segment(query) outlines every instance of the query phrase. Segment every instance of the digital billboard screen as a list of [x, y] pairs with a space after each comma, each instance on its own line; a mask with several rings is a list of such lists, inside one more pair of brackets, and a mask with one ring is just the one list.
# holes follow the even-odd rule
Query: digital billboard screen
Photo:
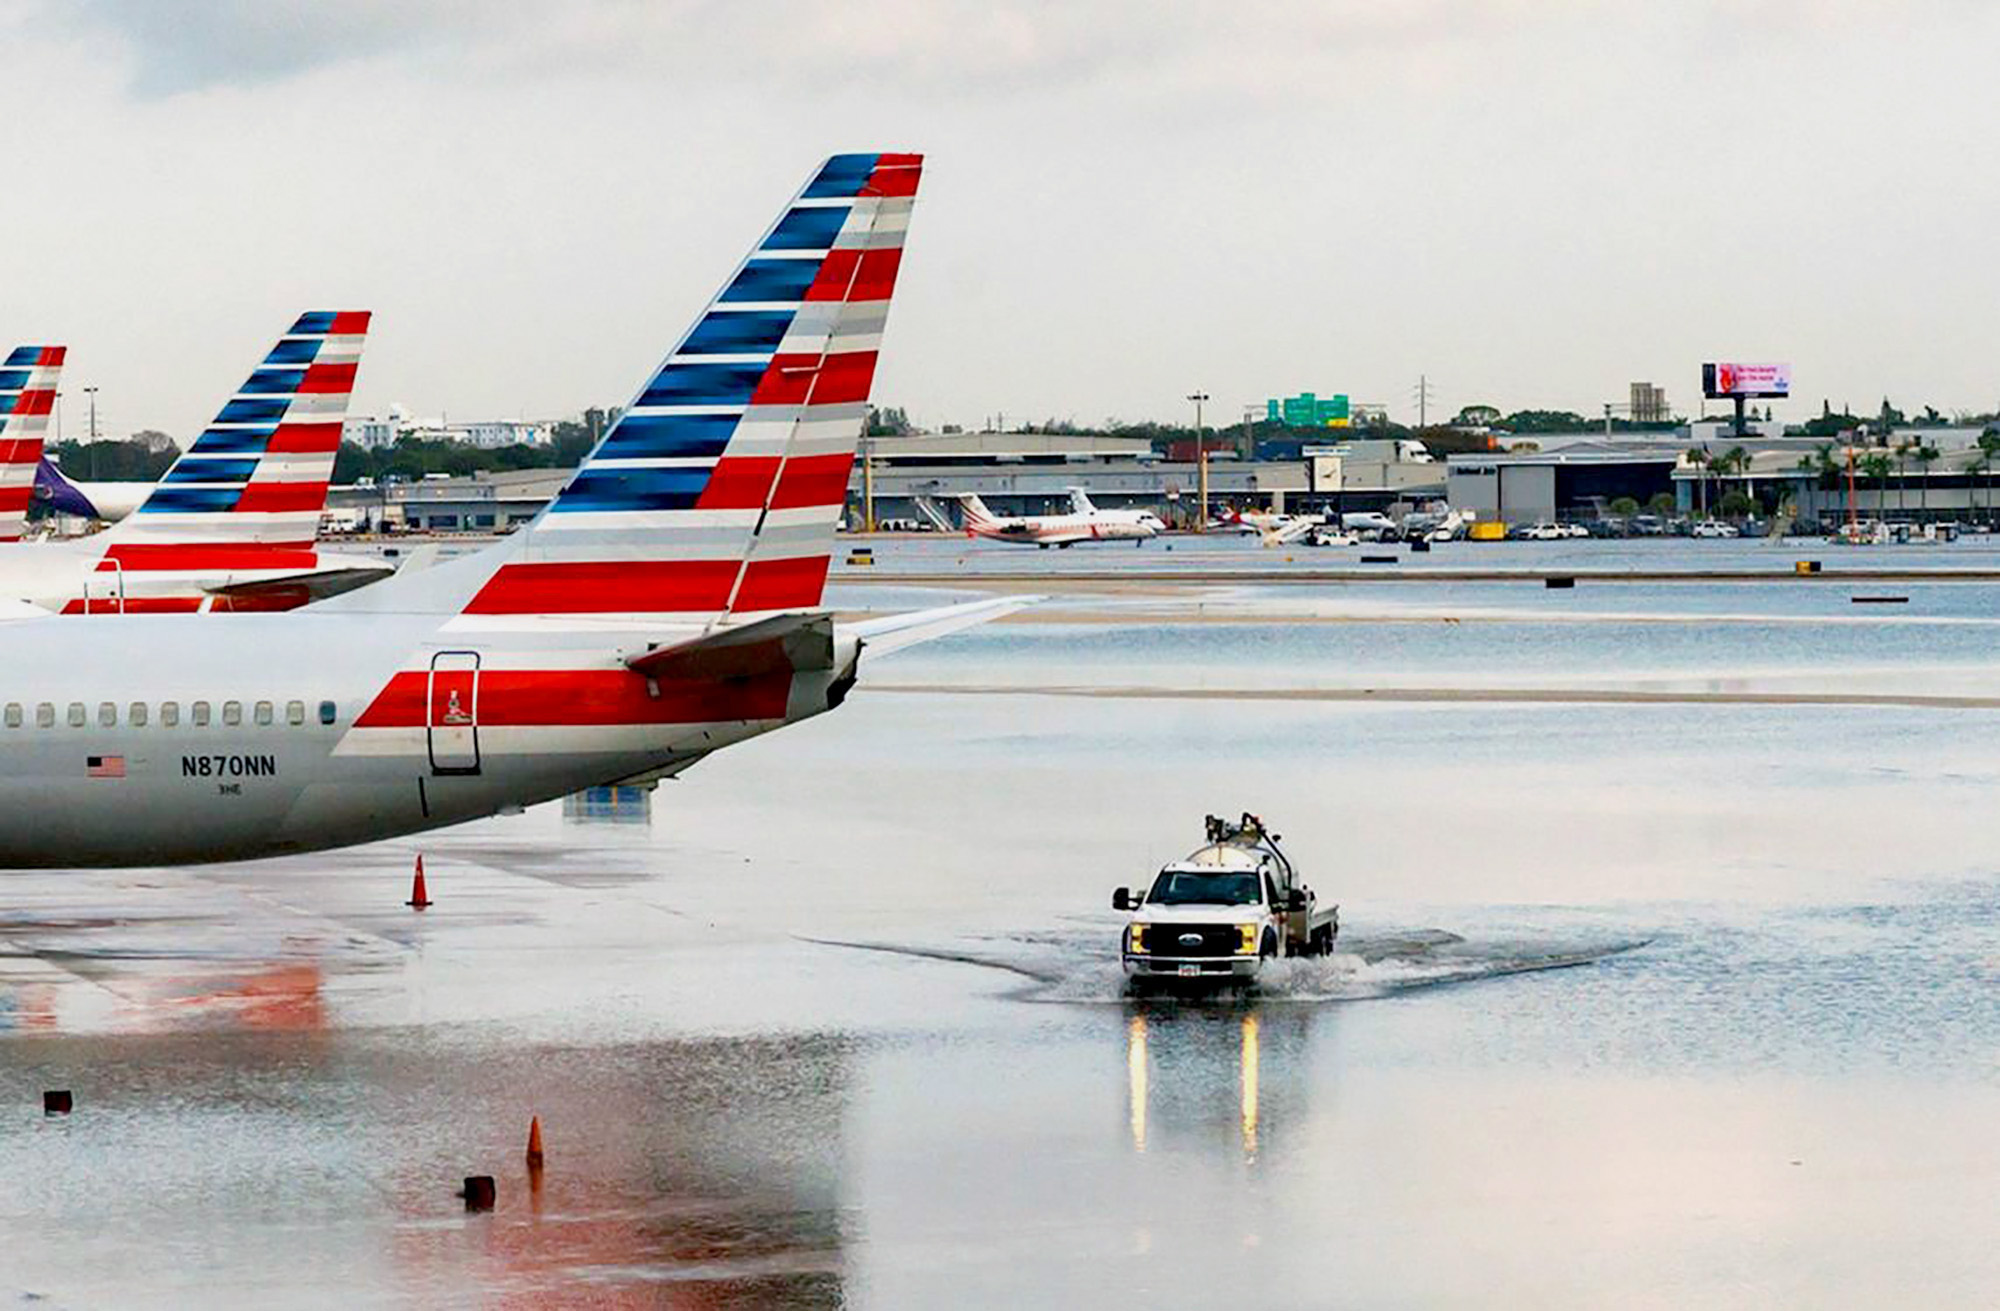
[[1708, 399], [1754, 398], [1784, 398], [1790, 396], [1790, 364], [1760, 364], [1723, 362], [1719, 363], [1705, 363], [1702, 367], [1703, 392]]

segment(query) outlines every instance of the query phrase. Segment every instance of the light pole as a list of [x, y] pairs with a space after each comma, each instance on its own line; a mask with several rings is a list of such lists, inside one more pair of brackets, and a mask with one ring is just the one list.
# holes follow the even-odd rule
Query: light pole
[[1195, 404], [1195, 438], [1197, 445], [1198, 483], [1198, 502], [1196, 528], [1196, 533], [1205, 533], [1209, 502], [1208, 459], [1203, 433], [1202, 406], [1211, 397], [1206, 392], [1195, 392], [1185, 398]]
[[97, 422], [95, 397], [99, 389], [95, 386], [88, 386], [83, 389], [88, 399], [89, 406], [88, 433], [90, 455], [88, 476], [95, 479], [97, 473], [96, 466], [97, 453], [95, 444], [97, 440]]

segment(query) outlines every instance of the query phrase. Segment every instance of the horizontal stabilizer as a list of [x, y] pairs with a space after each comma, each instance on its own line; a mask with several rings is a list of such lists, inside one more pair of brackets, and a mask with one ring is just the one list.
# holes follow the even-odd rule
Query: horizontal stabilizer
[[766, 674], [831, 668], [834, 662], [832, 618], [825, 614], [780, 614], [747, 624], [715, 630], [690, 640], [652, 648], [626, 659], [627, 666], [648, 678], [663, 681], [693, 680], [708, 681], [753, 677]]
[[392, 575], [397, 570], [385, 564], [382, 568], [346, 568], [259, 579], [207, 589], [208, 595], [216, 598], [212, 608], [217, 610], [246, 611], [289, 609], [349, 592]]
[[1042, 598], [1038, 596], [1009, 596], [866, 620], [847, 626], [847, 630], [860, 637], [868, 656], [877, 656], [947, 636], [1038, 603]]

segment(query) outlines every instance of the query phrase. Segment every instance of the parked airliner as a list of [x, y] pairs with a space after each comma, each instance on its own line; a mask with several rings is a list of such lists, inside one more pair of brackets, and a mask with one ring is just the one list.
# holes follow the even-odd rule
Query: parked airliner
[[1142, 510], [1109, 510], [1097, 508], [1082, 487], [1069, 488], [1070, 511], [1060, 514], [995, 517], [978, 495], [966, 494], [957, 497], [963, 509], [963, 528], [969, 536], [1047, 547], [1067, 547], [1082, 541], [1127, 541], [1142, 542], [1164, 533], [1166, 525], [1154, 512]]
[[[181, 454], [135, 512], [105, 532], [70, 540], [21, 544], [0, 549], [0, 597], [64, 613], [158, 613], [287, 609], [383, 578], [394, 570], [379, 558], [323, 553], [314, 544], [370, 315], [366, 312], [309, 312], [298, 318], [205, 431]], [[23, 462], [26, 480], [18, 495], [23, 516], [42, 451], [39, 429], [15, 442], [10, 428], [0, 451], [13, 459], [0, 468], [0, 496], [13, 496]], [[0, 370], [0, 386], [17, 380], [52, 394], [62, 348], [26, 347], [14, 352], [10, 360], [41, 351], [38, 375], [17, 379], [13, 370]]]
[[838, 626], [819, 605], [922, 164], [917, 154], [836, 155], [817, 170], [551, 503], [524, 529], [485, 549], [293, 611], [216, 620], [188, 615], [49, 617], [0, 627], [0, 867], [143, 865], [226, 860], [323, 849], [447, 825], [607, 783], [644, 783], [676, 774], [715, 750], [836, 708], [856, 682], [862, 658], [975, 623], [1017, 603], [1006, 599]]

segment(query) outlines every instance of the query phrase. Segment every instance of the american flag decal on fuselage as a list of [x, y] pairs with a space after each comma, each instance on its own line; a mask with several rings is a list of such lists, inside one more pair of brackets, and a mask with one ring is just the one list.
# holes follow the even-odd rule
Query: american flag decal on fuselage
[[28, 511], [33, 498], [36, 470], [42, 458], [45, 435], [57, 393], [57, 385], [66, 352], [62, 346], [23, 346], [14, 348], [0, 365], [0, 542], [20, 541], [25, 532]]

